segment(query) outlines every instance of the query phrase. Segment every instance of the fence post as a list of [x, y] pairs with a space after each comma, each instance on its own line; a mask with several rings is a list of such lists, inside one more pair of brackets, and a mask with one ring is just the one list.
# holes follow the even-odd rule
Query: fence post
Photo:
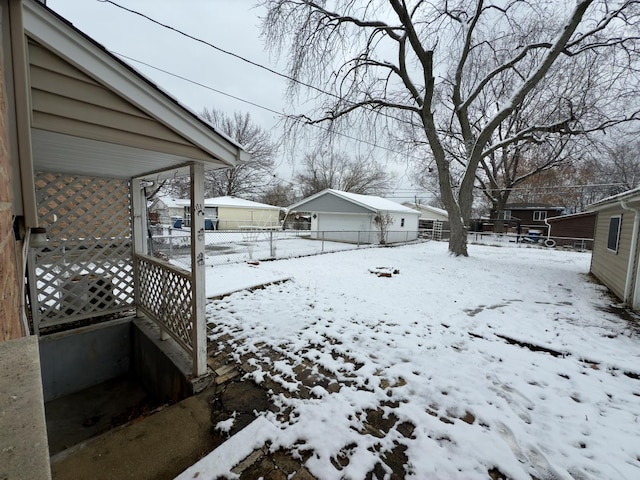
[[273, 230], [271, 230], [269, 231], [270, 235], [270, 256], [273, 258], [275, 258], [275, 251], [273, 239]]
[[325, 233], [326, 232], [322, 231], [322, 239], [321, 248], [321, 252], [324, 252], [324, 245], [325, 237]]

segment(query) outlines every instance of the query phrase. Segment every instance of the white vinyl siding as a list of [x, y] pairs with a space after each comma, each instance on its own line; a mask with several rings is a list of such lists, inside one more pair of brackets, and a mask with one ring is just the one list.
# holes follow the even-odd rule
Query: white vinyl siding
[[[591, 272], [610, 289], [620, 299], [624, 298], [625, 282], [629, 260], [633, 226], [633, 222], [625, 222], [621, 206], [615, 205], [608, 209], [598, 212], [595, 237], [591, 265]], [[610, 218], [620, 216], [619, 230], [616, 256], [608, 247], [609, 240]]]

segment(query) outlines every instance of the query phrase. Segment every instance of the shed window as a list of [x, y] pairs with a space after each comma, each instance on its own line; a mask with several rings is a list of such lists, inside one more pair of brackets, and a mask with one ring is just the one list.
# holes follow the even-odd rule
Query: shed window
[[511, 210], [504, 210], [502, 213], [502, 218], [505, 220], [510, 220], [511, 218]]
[[547, 212], [545, 211], [534, 211], [533, 218], [534, 221], [544, 221], [547, 217]]
[[403, 218], [401, 218], [401, 227], [404, 227], [405, 223], [405, 219]]
[[621, 215], [610, 217], [608, 236], [607, 249], [616, 253], [618, 252], [619, 241], [621, 222]]

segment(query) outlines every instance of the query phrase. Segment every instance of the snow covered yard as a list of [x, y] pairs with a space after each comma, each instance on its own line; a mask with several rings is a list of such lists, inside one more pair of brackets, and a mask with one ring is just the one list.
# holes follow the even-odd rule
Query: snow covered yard
[[640, 337], [632, 325], [605, 310], [611, 301], [604, 288], [588, 281], [590, 253], [563, 252], [534, 248], [470, 246], [470, 258], [449, 257], [445, 243], [429, 243], [401, 247], [370, 249], [249, 265], [214, 267], [208, 273], [209, 288], [216, 290], [235, 270], [262, 280], [292, 279], [254, 292], [242, 291], [208, 304], [212, 345], [231, 347], [251, 378], [270, 389], [278, 411], [262, 414], [274, 429], [248, 440], [247, 453], [270, 440], [272, 450], [289, 449], [299, 453], [307, 468], [320, 479], [383, 477], [394, 472], [400, 478], [472, 478], [605, 479], [640, 478]]

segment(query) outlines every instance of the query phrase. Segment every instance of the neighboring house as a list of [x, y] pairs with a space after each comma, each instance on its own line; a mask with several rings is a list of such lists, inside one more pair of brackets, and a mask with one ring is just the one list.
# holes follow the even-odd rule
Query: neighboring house
[[417, 211], [420, 213], [420, 220], [432, 221], [436, 220], [444, 222], [448, 222], [448, 214], [446, 210], [445, 210], [427, 205], [408, 202], [404, 202], [402, 205]]
[[[332, 189], [326, 189], [299, 202], [289, 207], [290, 212], [305, 212], [311, 214], [311, 232], [312, 238], [355, 243], [394, 243], [415, 240], [418, 235], [418, 226], [419, 212], [392, 201], [375, 196], [355, 194]], [[388, 225], [385, 225], [386, 233], [384, 242], [380, 242], [380, 228], [376, 223], [376, 218], [388, 219]]]
[[558, 246], [570, 246], [575, 248], [592, 250], [595, 231], [596, 218], [597, 216], [595, 212], [583, 212], [580, 213], [547, 218], [546, 222], [549, 226], [548, 235]]
[[419, 229], [432, 236], [431, 238], [438, 240], [442, 240], [442, 232], [449, 232], [448, 212], [445, 210], [427, 205], [407, 202], [402, 204], [409, 208], [416, 210], [420, 212], [419, 223]]
[[595, 238], [590, 271], [618, 297], [626, 304], [636, 310], [640, 309], [640, 273], [639, 262], [640, 208], [640, 187], [605, 199], [589, 206], [587, 210], [597, 213], [597, 219], [595, 229]]
[[[149, 213], [157, 219], [157, 223], [165, 225], [172, 225], [174, 220], [179, 218], [184, 220], [189, 215], [190, 207], [190, 200], [178, 199], [167, 196], [158, 196], [149, 203]], [[205, 212], [205, 216], [209, 217], [210, 212]]]
[[231, 230], [249, 228], [277, 228], [281, 226], [280, 219], [281, 208], [276, 206], [251, 201], [229, 196], [224, 196], [205, 199], [205, 207], [215, 209], [219, 230]]
[[[565, 211], [565, 207], [551, 206], [544, 204], [522, 203], [512, 203], [505, 206], [502, 220], [504, 220], [505, 227], [514, 227], [519, 221], [524, 235], [530, 230], [538, 230], [541, 234], [546, 236], [548, 227], [544, 220], [550, 217], [554, 217], [560, 215]], [[482, 231], [493, 231], [493, 223], [497, 220], [493, 217], [482, 221]]]
[[[280, 226], [280, 217], [281, 207], [260, 203], [229, 196], [206, 198], [204, 202], [205, 218], [211, 221], [215, 229], [226, 230], [233, 230], [251, 228], [276, 228]], [[190, 227], [190, 201], [163, 196], [154, 200], [149, 207], [150, 213], [157, 214], [159, 224], [174, 225], [174, 220], [178, 218], [183, 220], [183, 226]]]
[[[33, 0], [0, 0], [1, 66], [0, 84], [3, 143], [2, 167], [8, 157], [10, 183], [0, 174], [1, 193], [10, 188], [11, 250], [18, 266], [21, 291], [14, 307], [23, 323], [23, 337], [0, 343], [0, 411], [0, 440], [9, 438], [18, 443], [0, 444], [1, 474], [13, 478], [50, 478], [43, 403], [122, 375], [135, 374], [150, 392], [167, 399], [187, 395], [206, 385], [207, 362], [204, 284], [204, 238], [196, 234], [204, 225], [204, 168], [227, 168], [250, 158], [240, 146], [214, 129], [115, 56], [44, 5]], [[193, 185], [189, 204], [194, 216], [190, 245], [193, 264], [189, 272], [147, 255], [144, 183], [188, 174]], [[0, 313], [0, 326], [4, 331], [8, 316]], [[6, 219], [3, 199], [2, 222]], [[0, 272], [9, 267], [3, 262]]]

